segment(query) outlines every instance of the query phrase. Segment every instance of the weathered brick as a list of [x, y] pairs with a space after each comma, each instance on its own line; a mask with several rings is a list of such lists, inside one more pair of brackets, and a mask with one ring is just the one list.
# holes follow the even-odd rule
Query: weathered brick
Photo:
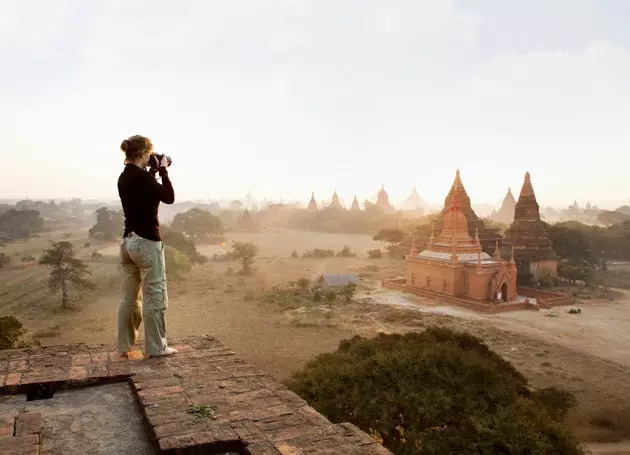
[[155, 434], [158, 439], [171, 436], [182, 435], [207, 431], [206, 421], [197, 419], [195, 420], [191, 420], [181, 421], [159, 425], [153, 427]]
[[69, 375], [69, 379], [72, 380], [82, 380], [86, 378], [87, 376], [87, 368], [83, 366], [74, 366], [70, 368]]
[[88, 368], [88, 377], [93, 378], [104, 378], [109, 376], [107, 365], [102, 363], [97, 363], [95, 364], [90, 364]]
[[179, 394], [185, 391], [180, 385], [174, 385], [176, 386], [160, 387], [151, 388], [140, 390], [138, 391], [138, 395], [142, 398], [156, 398], [163, 397], [168, 395]]
[[91, 362], [94, 363], [104, 363], [108, 361], [109, 357], [107, 352], [93, 352], [89, 355], [91, 356]]
[[85, 365], [85, 366], [89, 365], [91, 361], [90, 354], [84, 353], [80, 354], [78, 354], [72, 355], [72, 366], [80, 366]]
[[281, 455], [281, 453], [269, 442], [264, 441], [260, 441], [247, 446], [248, 453], [251, 455]]
[[116, 361], [118, 362], [113, 362], [109, 364], [109, 374], [111, 377], [122, 376], [127, 376], [131, 374], [130, 364], [126, 361]]
[[39, 436], [36, 434], [30, 434], [28, 435], [19, 436], [4, 438], [0, 439], [0, 454], [10, 454], [15, 453], [18, 449], [27, 448], [38, 445], [39, 443]]
[[19, 385], [21, 380], [22, 373], [9, 373], [6, 378], [5, 385], [7, 387], [11, 387]]
[[31, 434], [40, 433], [42, 426], [42, 421], [41, 414], [36, 412], [26, 412], [18, 415], [18, 416], [15, 422], [15, 436], [21, 436]]
[[275, 448], [279, 451], [281, 455], [305, 455], [305, 452], [291, 444], [286, 442], [280, 442], [275, 444]]
[[15, 418], [13, 415], [6, 415], [1, 417], [0, 418], [0, 438], [13, 436], [14, 432]]
[[29, 362], [27, 360], [23, 359], [21, 360], [17, 360], [9, 361], [8, 364], [8, 371], [13, 372], [23, 372], [28, 370], [28, 366]]

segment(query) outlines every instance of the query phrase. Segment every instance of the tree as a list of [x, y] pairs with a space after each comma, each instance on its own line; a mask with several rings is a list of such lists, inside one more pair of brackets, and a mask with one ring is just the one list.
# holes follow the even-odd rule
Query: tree
[[0, 253], [0, 269], [8, 266], [11, 264], [11, 257], [8, 255], [4, 253]]
[[622, 223], [622, 222], [630, 220], [630, 216], [627, 215], [619, 211], [612, 211], [604, 210], [599, 213], [597, 217], [598, 221], [608, 227], [613, 225]]
[[587, 264], [594, 265], [598, 262], [597, 257], [594, 253], [592, 245], [587, 236], [585, 226], [575, 222], [568, 222], [555, 224], [548, 227], [550, 239], [552, 240], [554, 249], [558, 256], [565, 259], [572, 264]]
[[405, 236], [404, 232], [401, 230], [396, 228], [392, 229], [383, 229], [378, 232], [373, 238], [373, 240], [378, 241], [383, 241], [388, 243], [392, 246], [401, 242], [402, 242]]
[[39, 212], [35, 210], [21, 210], [9, 209], [0, 216], [0, 233], [4, 233], [4, 236], [10, 239], [17, 239], [28, 238], [33, 234], [42, 230], [43, 226], [43, 220], [41, 217]]
[[198, 208], [193, 208], [186, 212], [177, 214], [174, 218], [171, 227], [175, 230], [181, 232], [188, 238], [197, 243], [217, 243], [223, 241], [223, 235], [224, 231], [222, 223], [220, 219], [209, 212]]
[[164, 246], [170, 246], [188, 258], [191, 265], [202, 264], [208, 261], [206, 257], [199, 253], [194, 242], [184, 236], [181, 232], [177, 232], [167, 226], [160, 226], [160, 232]]
[[592, 284], [594, 277], [594, 272], [593, 268], [585, 264], [572, 264], [568, 262], [560, 262], [558, 268], [558, 275], [562, 278], [569, 281], [570, 283], [575, 284], [579, 281], [581, 281], [588, 285]]
[[50, 268], [50, 272], [48, 284], [50, 289], [55, 292], [61, 289], [62, 295], [62, 307], [67, 309], [69, 305], [68, 298], [68, 285], [71, 283], [80, 288], [87, 289], [92, 289], [95, 287], [93, 283], [87, 281], [84, 277], [91, 274], [84, 263], [75, 257], [74, 247], [71, 243], [66, 241], [56, 242], [50, 242], [52, 247], [44, 252], [40, 260], [40, 264], [46, 265]]
[[356, 282], [355, 284], [351, 282], [347, 284], [341, 289], [341, 294], [342, 294], [346, 302], [350, 302], [357, 288]]
[[475, 336], [433, 326], [422, 333], [382, 335], [372, 339], [357, 337], [341, 342], [337, 351], [320, 355], [292, 376], [288, 386], [334, 423], [347, 421], [383, 440], [383, 444], [396, 455], [481, 454], [520, 454], [577, 455], [583, 452], [560, 418], [572, 403], [570, 393], [556, 390], [549, 392], [531, 392], [525, 378], [508, 362], [492, 351]]
[[21, 336], [25, 333], [22, 323], [13, 316], [0, 316], [0, 350], [13, 349], [16, 345]]
[[235, 257], [241, 261], [242, 267], [241, 273], [247, 275], [252, 273], [253, 269], [252, 267], [254, 263], [256, 255], [258, 254], [259, 248], [258, 246], [250, 242], [240, 242], [234, 241], [232, 245], [235, 253]]
[[89, 230], [88, 235], [91, 238], [101, 238], [104, 240], [110, 240], [118, 237], [122, 235], [124, 228], [124, 215], [122, 211], [110, 210], [106, 207], [102, 207], [95, 211], [97, 220], [95, 225]]
[[187, 256], [183, 254], [173, 247], [168, 244], [165, 248], [165, 259], [167, 276], [169, 280], [173, 279], [177, 280], [182, 279], [184, 275], [190, 272], [191, 268], [191, 263]]

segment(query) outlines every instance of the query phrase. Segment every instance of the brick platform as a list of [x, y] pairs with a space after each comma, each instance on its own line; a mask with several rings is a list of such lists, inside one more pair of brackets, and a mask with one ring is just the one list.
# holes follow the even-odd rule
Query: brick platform
[[[103, 345], [77, 345], [0, 351], [0, 389], [2, 394], [25, 394], [41, 398], [52, 390], [88, 386], [101, 383], [127, 381], [131, 383], [159, 451], [166, 454], [207, 453], [229, 453], [257, 455], [300, 455], [304, 454], [384, 455], [390, 453], [367, 435], [348, 423], [333, 425], [303, 400], [285, 387], [240, 359], [217, 340], [209, 336], [177, 340], [172, 344], [180, 353], [171, 357], [144, 359], [141, 351], [136, 351], [130, 360], [121, 360], [116, 352]], [[0, 453], [30, 453], [27, 444], [39, 444], [41, 421], [35, 415], [20, 415], [16, 420], [0, 417]]]

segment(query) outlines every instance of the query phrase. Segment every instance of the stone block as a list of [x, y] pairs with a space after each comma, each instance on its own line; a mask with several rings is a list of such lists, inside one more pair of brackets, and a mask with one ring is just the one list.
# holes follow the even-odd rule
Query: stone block
[[7, 387], [14, 387], [20, 384], [22, 373], [9, 373], [6, 378], [5, 385]]
[[16, 360], [10, 361], [8, 363], [8, 371], [13, 372], [23, 372], [28, 370], [28, 361], [24, 359], [20, 360]]
[[247, 445], [248, 454], [252, 455], [282, 455], [281, 452], [270, 443], [271, 442], [262, 441]]
[[90, 354], [91, 358], [91, 362], [94, 363], [104, 363], [108, 361], [109, 357], [107, 352], [93, 352]]
[[84, 366], [74, 366], [70, 368], [69, 375], [69, 379], [73, 381], [78, 381], [86, 379], [87, 375], [87, 368]]
[[8, 437], [12, 437], [14, 433], [15, 419], [14, 415], [6, 415], [0, 417], [0, 438]]
[[39, 433], [41, 431], [43, 424], [41, 414], [36, 412], [26, 412], [18, 415], [15, 422], [15, 435], [20, 436]]
[[0, 454], [6, 455], [10, 454], [21, 453], [17, 450], [24, 449], [29, 449], [33, 447], [37, 448], [39, 441], [39, 436], [36, 434], [30, 434], [28, 435], [9, 437], [0, 439]]

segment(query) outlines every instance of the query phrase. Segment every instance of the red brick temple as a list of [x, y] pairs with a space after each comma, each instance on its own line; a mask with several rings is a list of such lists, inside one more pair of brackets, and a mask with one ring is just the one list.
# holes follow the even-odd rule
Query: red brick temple
[[557, 275], [557, 256], [554, 250], [545, 225], [540, 218], [539, 208], [531, 181], [529, 172], [526, 172], [524, 181], [519, 198], [515, 206], [514, 221], [504, 235], [506, 243], [511, 244], [513, 249], [516, 263], [520, 274], [528, 274], [535, 282], [546, 274]]
[[472, 238], [468, 232], [469, 223], [459, 201], [459, 193], [455, 192], [448, 198], [450, 205], [444, 216], [440, 235], [435, 239], [432, 234], [426, 249], [419, 253], [413, 245], [410, 253], [407, 257], [406, 272], [406, 287], [419, 289], [467, 300], [473, 303], [489, 304], [497, 302], [510, 302], [516, 300], [516, 265], [513, 260], [506, 261], [501, 256], [497, 242], [493, 256], [483, 252], [478, 233]]
[[455, 178], [450, 190], [445, 199], [445, 203], [443, 209], [433, 222], [433, 232], [442, 232], [444, 218], [452, 204], [453, 198], [457, 195], [461, 206], [461, 210], [467, 219], [467, 229], [470, 237], [478, 235], [483, 251], [490, 255], [494, 254], [496, 243], [502, 239], [497, 230], [486, 227], [483, 221], [477, 215], [472, 208], [470, 199], [462, 182], [459, 169], [457, 170]]
[[314, 196], [314, 193], [312, 193], [312, 195], [308, 205], [308, 210], [311, 211], [317, 211], [319, 208]]

